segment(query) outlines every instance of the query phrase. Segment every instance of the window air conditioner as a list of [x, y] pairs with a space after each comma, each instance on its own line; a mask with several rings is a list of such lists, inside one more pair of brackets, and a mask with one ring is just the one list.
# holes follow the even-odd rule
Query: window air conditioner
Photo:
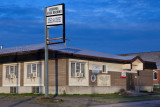
[[31, 73], [31, 77], [34, 78], [38, 77], [37, 76], [37, 73], [33, 72], [35, 73]]
[[14, 79], [15, 78], [15, 74], [10, 74], [9, 77], [10, 79]]
[[83, 77], [83, 73], [81, 73], [77, 72], [76, 74], [75, 72], [75, 77]]
[[80, 77], [83, 77], [83, 73], [80, 73]]
[[80, 77], [80, 73], [78, 72], [76, 72], [75, 75], [75, 77]]

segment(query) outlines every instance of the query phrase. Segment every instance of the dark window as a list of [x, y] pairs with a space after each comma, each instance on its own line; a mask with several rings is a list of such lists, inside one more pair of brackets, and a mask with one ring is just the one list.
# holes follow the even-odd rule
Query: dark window
[[154, 71], [153, 75], [154, 77], [152, 78], [157, 79], [157, 72]]
[[17, 93], [17, 88], [15, 87], [10, 87], [10, 93]]
[[106, 65], [104, 65], [102, 66], [103, 70], [103, 71], [101, 72], [106, 73]]
[[38, 86], [36, 87], [32, 87], [32, 93], [39, 93], [39, 87]]

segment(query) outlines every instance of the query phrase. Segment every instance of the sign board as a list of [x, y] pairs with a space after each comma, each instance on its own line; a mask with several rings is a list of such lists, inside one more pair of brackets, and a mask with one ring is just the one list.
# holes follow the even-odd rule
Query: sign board
[[47, 17], [47, 24], [45, 25], [59, 25], [63, 24], [63, 19], [62, 15], [58, 15], [60, 16], [55, 16]]
[[95, 75], [91, 75], [91, 81], [94, 82], [96, 81], [96, 76]]
[[63, 5], [59, 4], [61, 5], [57, 5], [53, 6], [47, 8], [46, 12], [46, 16], [50, 16], [63, 14]]
[[53, 6], [49, 7], [46, 7], [46, 13], [45, 11], [46, 15], [45, 13], [46, 21], [46, 26], [53, 26], [64, 25], [65, 23], [65, 13], [64, 4], [60, 4], [58, 5]]
[[110, 75], [98, 75], [97, 78], [97, 86], [111, 86], [111, 80]]
[[95, 64], [93, 64], [92, 67], [92, 73], [95, 74], [99, 74], [100, 72], [100, 66]]
[[121, 74], [120, 78], [126, 78], [126, 72], [121, 72]]
[[[58, 39], [57, 37], [53, 39], [49, 39], [49, 35], [47, 41], [48, 46], [49, 45], [54, 44], [65, 43], [66, 40], [65, 35], [65, 4], [63, 3], [61, 4], [60, 4], [48, 7], [45, 8], [45, 27], [47, 30], [52, 27], [55, 26], [57, 26], [62, 25], [63, 27], [63, 35], [59, 35]], [[63, 41], [53, 42], [55, 43], [51, 42], [50, 41], [56, 40], [54, 41], [59, 40], [61, 39]]]

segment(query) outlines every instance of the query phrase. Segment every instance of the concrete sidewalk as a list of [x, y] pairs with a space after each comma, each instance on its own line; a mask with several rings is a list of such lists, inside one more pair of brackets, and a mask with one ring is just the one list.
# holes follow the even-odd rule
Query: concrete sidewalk
[[160, 100], [154, 100], [150, 101], [145, 101], [133, 102], [123, 103], [109, 104], [104, 105], [90, 106], [91, 107], [160, 107]]

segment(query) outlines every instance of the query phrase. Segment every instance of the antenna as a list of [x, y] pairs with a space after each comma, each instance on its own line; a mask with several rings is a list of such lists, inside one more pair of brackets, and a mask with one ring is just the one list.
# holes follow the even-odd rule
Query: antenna
[[3, 45], [1, 43], [0, 49], [3, 49]]

